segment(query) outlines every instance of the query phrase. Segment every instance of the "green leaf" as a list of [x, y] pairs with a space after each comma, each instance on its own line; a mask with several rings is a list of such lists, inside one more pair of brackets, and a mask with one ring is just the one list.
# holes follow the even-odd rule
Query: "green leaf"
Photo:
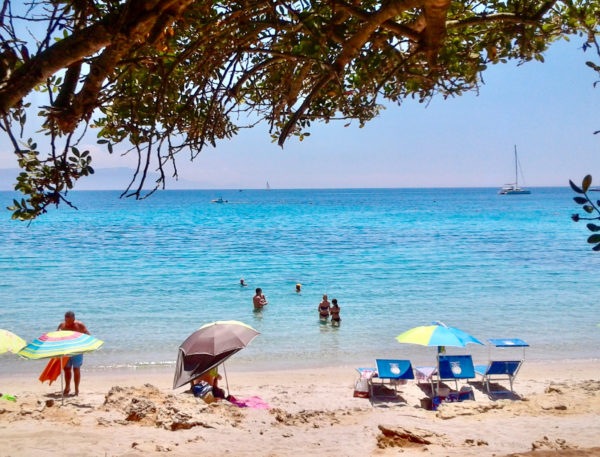
[[596, 225], [592, 223], [588, 223], [587, 226], [587, 227], [590, 231], [595, 232], [600, 231], [600, 226]]
[[598, 244], [591, 249], [597, 252], [600, 251], [600, 244]]
[[598, 243], [600, 243], [600, 234], [595, 234], [588, 237], [587, 242], [591, 244]]
[[584, 204], [588, 202], [588, 199], [587, 199], [583, 197], [574, 197], [573, 199], [576, 203], [580, 204]]
[[591, 184], [592, 180], [592, 176], [591, 175], [587, 175], [583, 178], [582, 183], [582, 188], [583, 192], [587, 192]]
[[588, 213], [592, 213], [594, 209], [593, 208], [592, 206], [588, 205], [584, 205], [582, 209]]

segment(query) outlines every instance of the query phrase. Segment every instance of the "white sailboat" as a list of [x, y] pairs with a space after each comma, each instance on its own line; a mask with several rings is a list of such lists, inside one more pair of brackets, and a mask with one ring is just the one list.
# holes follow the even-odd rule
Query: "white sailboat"
[[266, 189], [267, 191], [271, 190], [271, 188], [268, 181], [266, 183]]
[[517, 149], [515, 144], [514, 148], [515, 160], [515, 182], [513, 183], [505, 184], [499, 192], [500, 195], [520, 195], [531, 194], [531, 191], [526, 189], [522, 189], [518, 187], [518, 164]]

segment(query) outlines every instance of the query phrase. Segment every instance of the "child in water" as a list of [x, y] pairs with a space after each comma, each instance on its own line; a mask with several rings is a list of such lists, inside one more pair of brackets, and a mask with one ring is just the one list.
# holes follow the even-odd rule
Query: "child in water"
[[335, 299], [332, 299], [332, 305], [330, 308], [331, 317], [331, 321], [332, 325], [337, 325], [338, 327], [341, 323], [340, 313], [340, 309], [341, 309], [338, 304], [337, 299], [333, 298]]

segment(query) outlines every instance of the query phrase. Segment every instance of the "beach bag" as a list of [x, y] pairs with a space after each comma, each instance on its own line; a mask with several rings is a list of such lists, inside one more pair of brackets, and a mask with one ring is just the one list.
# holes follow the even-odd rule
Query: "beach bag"
[[212, 391], [213, 389], [211, 385], [203, 381], [195, 386], [193, 386], [192, 390], [195, 397], [199, 397], [203, 399], [207, 403], [212, 403], [214, 400], [213, 392]]
[[473, 389], [469, 386], [463, 386], [459, 392], [458, 393], [458, 401], [470, 400], [474, 400], [475, 399]]
[[368, 398], [369, 396], [369, 386], [368, 379], [362, 378], [361, 378], [356, 381], [354, 391], [354, 397], [363, 398]]

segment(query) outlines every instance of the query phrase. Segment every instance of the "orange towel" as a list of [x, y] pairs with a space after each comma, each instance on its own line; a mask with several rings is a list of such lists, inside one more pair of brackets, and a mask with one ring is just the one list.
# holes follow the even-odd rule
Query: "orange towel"
[[47, 365], [41, 374], [39, 378], [40, 382], [49, 381], [50, 386], [60, 375], [61, 371], [69, 360], [69, 357], [62, 357], [62, 367], [59, 358], [53, 358], [49, 361]]

